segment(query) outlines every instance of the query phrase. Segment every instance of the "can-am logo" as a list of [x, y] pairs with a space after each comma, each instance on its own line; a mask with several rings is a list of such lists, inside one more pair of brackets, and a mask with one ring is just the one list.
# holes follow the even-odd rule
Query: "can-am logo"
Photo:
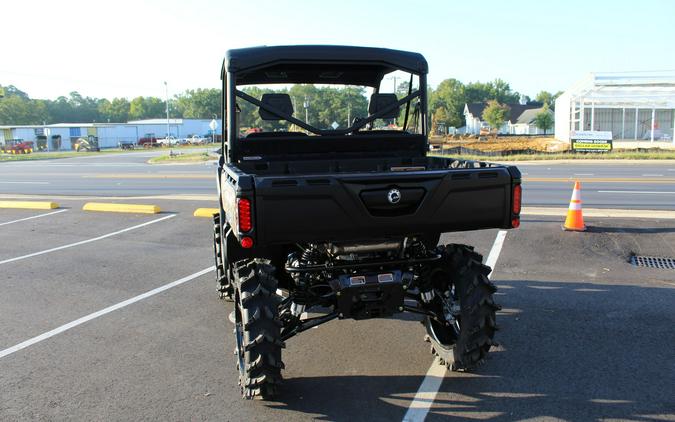
[[387, 193], [387, 198], [389, 203], [394, 204], [398, 203], [401, 199], [401, 194], [399, 190], [397, 189], [392, 189]]

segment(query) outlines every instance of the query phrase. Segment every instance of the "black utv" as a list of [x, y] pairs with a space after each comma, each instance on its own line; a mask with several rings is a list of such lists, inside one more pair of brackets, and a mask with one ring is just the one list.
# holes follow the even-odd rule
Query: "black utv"
[[[338, 46], [281, 46], [228, 50], [222, 69], [224, 123], [222, 153], [218, 168], [219, 213], [214, 216], [214, 248], [219, 296], [234, 301], [235, 355], [243, 398], [271, 398], [281, 381], [282, 351], [286, 341], [300, 332], [335, 319], [362, 319], [390, 317], [403, 311], [421, 315], [434, 353], [452, 370], [469, 370], [481, 364], [493, 344], [497, 306], [492, 298], [496, 288], [487, 277], [491, 270], [471, 246], [456, 244], [438, 245], [441, 232], [518, 227], [521, 199], [520, 173], [516, 167], [428, 155], [427, 62], [421, 54], [387, 49]], [[297, 95], [296, 85], [338, 89], [355, 86], [363, 94], [364, 110], [326, 109], [321, 110], [324, 123], [311, 121], [307, 108], [313, 99]], [[243, 135], [240, 126], [263, 129]], [[391, 90], [391, 79], [405, 82]]]

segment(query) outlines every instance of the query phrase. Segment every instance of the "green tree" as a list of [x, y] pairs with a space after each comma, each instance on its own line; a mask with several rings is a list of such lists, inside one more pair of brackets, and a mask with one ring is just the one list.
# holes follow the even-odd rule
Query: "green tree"
[[136, 97], [130, 102], [129, 119], [134, 120], [165, 117], [165, 102], [156, 97]]
[[187, 90], [176, 97], [176, 107], [177, 111], [182, 117], [191, 118], [210, 119], [215, 115], [220, 116], [221, 89], [197, 89], [195, 90]]
[[486, 102], [490, 100], [495, 100], [502, 104], [511, 103], [517, 103], [520, 97], [519, 93], [511, 90], [510, 85], [506, 82], [500, 79], [495, 79], [494, 81], [485, 83], [477, 82], [467, 84], [465, 89], [468, 103], [481, 102], [479, 103]]
[[460, 127], [464, 125], [464, 117], [463, 115], [464, 107], [467, 102], [465, 87], [461, 82], [455, 79], [446, 79], [440, 83], [436, 89], [431, 94], [429, 100], [429, 110], [433, 117], [438, 109], [444, 109], [446, 116], [444, 120], [447, 126]]
[[542, 90], [536, 95], [535, 100], [549, 106], [551, 109], [555, 109], [555, 100], [564, 92], [560, 91], [556, 92], [558, 93], [553, 94], [547, 91]]
[[548, 104], [545, 104], [541, 112], [536, 115], [534, 121], [536, 127], [544, 131], [544, 134], [553, 127], [554, 121], [553, 113], [549, 109]]
[[129, 120], [130, 102], [125, 98], [115, 98], [111, 101], [105, 100], [99, 103], [98, 109], [100, 113], [102, 120], [110, 122], [126, 122]]
[[7, 125], [19, 125], [42, 124], [42, 122], [49, 120], [49, 113], [46, 102], [42, 100], [36, 100], [30, 99], [28, 95], [14, 86], [10, 85], [4, 87], [5, 97], [0, 100], [0, 124]]
[[445, 108], [439, 106], [433, 114], [432, 121], [432, 134], [446, 134], [441, 132], [441, 127], [444, 127], [445, 131], [447, 131], [448, 124], [449, 118]]
[[495, 136], [501, 127], [507, 120], [510, 109], [507, 105], [501, 104], [496, 100], [489, 100], [487, 107], [483, 111], [482, 116], [482, 120], [486, 121], [495, 131]]

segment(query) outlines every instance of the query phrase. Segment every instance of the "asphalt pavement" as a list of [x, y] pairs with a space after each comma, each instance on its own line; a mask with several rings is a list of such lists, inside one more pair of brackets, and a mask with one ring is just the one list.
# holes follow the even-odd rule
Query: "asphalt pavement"
[[[103, 196], [196, 195], [216, 195], [215, 179], [216, 163], [147, 165], [147, 159], [160, 154], [167, 154], [166, 150], [158, 151], [149, 151], [79, 157], [64, 159], [0, 163], [0, 194], [9, 194]], [[532, 163], [517, 163], [524, 177], [524, 190], [523, 205], [528, 206], [544, 206], [567, 207], [574, 182], [579, 179], [582, 183], [582, 197], [585, 206], [599, 208], [619, 208], [675, 210], [675, 161], [665, 161], [623, 162], [619, 160], [602, 162], [581, 160], [571, 163], [542, 162]]]
[[[145, 164], [148, 152], [34, 162], [0, 163], [0, 181], [19, 181], [31, 174], [51, 184], [0, 184], [2, 195], [60, 196], [61, 210], [0, 210], [0, 420], [403, 420], [417, 394], [431, 406], [426, 420], [675, 420], [675, 271], [631, 267], [627, 258], [632, 254], [675, 257], [675, 229], [671, 220], [590, 219], [587, 233], [562, 233], [558, 217], [524, 217], [521, 229], [508, 231], [491, 278], [499, 287], [496, 299], [503, 307], [498, 316], [497, 346], [486, 364], [474, 373], [441, 373], [438, 391], [420, 391], [435, 364], [417, 317], [406, 314], [390, 319], [333, 321], [289, 340], [283, 355], [286, 366], [282, 394], [275, 402], [243, 401], [239, 396], [230, 313], [233, 305], [216, 298], [209, 219], [191, 217], [196, 207], [213, 205], [187, 196], [196, 192], [212, 195], [216, 186], [210, 178], [154, 177], [158, 175], [214, 174], [212, 165], [151, 166]], [[106, 196], [128, 197], [123, 202], [149, 203], [129, 196], [151, 196], [164, 212], [154, 215], [91, 213], [80, 210], [87, 197]], [[675, 166], [595, 165], [592, 177], [642, 179]], [[467, 243], [486, 256], [492, 249], [498, 230], [445, 234], [442, 243]], [[561, 179], [588, 172], [577, 165], [521, 165], [526, 177]], [[539, 184], [548, 194], [561, 184], [559, 205], [566, 206], [572, 189], [568, 182], [528, 182], [527, 193]], [[613, 208], [642, 207], [626, 194]], [[674, 208], [672, 203], [651, 202], [650, 207]], [[594, 199], [584, 182], [585, 206]], [[643, 186], [637, 182], [623, 182], [630, 187]]]

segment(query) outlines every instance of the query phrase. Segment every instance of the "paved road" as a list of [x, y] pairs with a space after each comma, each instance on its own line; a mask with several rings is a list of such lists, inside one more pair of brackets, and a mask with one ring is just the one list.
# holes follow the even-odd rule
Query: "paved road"
[[656, 162], [630, 163], [615, 162], [598, 164], [580, 161], [572, 164], [539, 163], [518, 165], [526, 181], [524, 204], [532, 206], [564, 206], [569, 200], [574, 179], [582, 181], [582, 197], [585, 206], [604, 208], [663, 209], [675, 210], [675, 162], [660, 163]]
[[17, 194], [95, 195], [104, 196], [137, 196], [181, 193], [200, 194], [215, 194], [215, 166], [213, 162], [183, 165], [151, 165], [146, 163], [149, 158], [162, 154], [167, 154], [167, 150], [113, 154], [103, 154], [99, 156], [87, 156], [62, 159], [0, 163], [0, 193]]
[[[290, 340], [284, 352], [285, 383], [282, 395], [274, 402], [244, 402], [238, 397], [229, 314], [233, 306], [216, 299], [212, 272], [93, 319], [0, 358], [0, 420], [387, 420], [402, 420], [432, 363], [421, 327], [414, 316], [360, 322], [334, 321]], [[646, 254], [675, 254], [675, 229], [662, 223], [595, 220], [593, 233], [560, 233], [559, 221], [525, 219], [521, 229], [509, 232], [492, 277], [500, 289], [497, 298], [504, 308], [498, 317], [500, 344], [484, 367], [474, 374], [445, 373], [427, 420], [445, 420], [451, 418], [513, 420], [558, 418], [568, 420], [627, 419], [644, 421], [675, 420], [675, 337], [671, 334], [675, 321], [675, 275], [671, 272], [632, 268], [625, 260], [631, 249]], [[159, 205], [172, 212], [156, 216], [95, 214], [79, 211], [82, 201], [65, 201], [66, 212], [0, 226], [0, 355], [2, 351], [82, 317], [211, 267], [210, 222], [191, 217], [193, 203], [162, 201]], [[445, 235], [443, 241], [469, 243], [486, 255], [495, 239], [496, 230]], [[43, 212], [0, 210], [0, 225]], [[99, 240], [38, 255], [30, 254], [118, 232], [129, 227], [138, 228]]]
[[[150, 165], [145, 162], [152, 156], [167, 152], [149, 151], [147, 152], [79, 157], [67, 159], [0, 163], [0, 194], [48, 194], [71, 195], [135, 196], [170, 194], [215, 194], [214, 176], [215, 166], [213, 162], [187, 165]], [[574, 180], [582, 180], [584, 206], [588, 207], [650, 209], [675, 209], [675, 163], [669, 162], [665, 164], [651, 161], [637, 164], [617, 162], [599, 164], [582, 162], [570, 164], [545, 163], [539, 164], [518, 164], [525, 178], [524, 206], [568, 206]]]

